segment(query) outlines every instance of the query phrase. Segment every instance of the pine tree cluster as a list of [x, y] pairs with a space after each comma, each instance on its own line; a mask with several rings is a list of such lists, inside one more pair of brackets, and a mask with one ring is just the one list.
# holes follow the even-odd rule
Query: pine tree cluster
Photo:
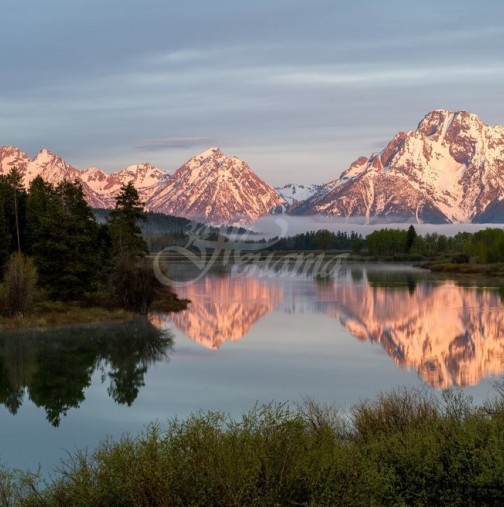
[[14, 253], [31, 258], [37, 270], [39, 287], [46, 293], [49, 299], [63, 301], [88, 301], [101, 295], [111, 304], [115, 304], [130, 310], [146, 312], [155, 295], [156, 281], [145, 259], [148, 251], [139, 224], [146, 217], [137, 192], [131, 183], [123, 186], [116, 200], [115, 209], [111, 211], [105, 223], [98, 223], [92, 210], [86, 202], [80, 182], [63, 181], [55, 187], [39, 177], [35, 178], [26, 192], [22, 187], [20, 173], [14, 168], [9, 175], [0, 177], [0, 277], [4, 276], [9, 260]]

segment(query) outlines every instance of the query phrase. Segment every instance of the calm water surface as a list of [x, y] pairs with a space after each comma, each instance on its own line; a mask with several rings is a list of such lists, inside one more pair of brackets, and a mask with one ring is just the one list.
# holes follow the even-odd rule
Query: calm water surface
[[154, 420], [162, 422], [175, 415], [183, 417], [196, 410], [222, 410], [239, 417], [257, 401], [299, 401], [308, 394], [318, 400], [348, 406], [361, 399], [398, 386], [426, 386], [435, 390], [460, 385], [479, 402], [489, 396], [492, 380], [504, 373], [504, 313], [501, 287], [440, 279], [409, 267], [348, 264], [326, 279], [257, 270], [250, 276], [237, 278], [224, 271], [211, 273], [196, 282], [176, 290], [193, 301], [188, 310], [175, 315], [159, 314], [126, 323], [74, 327], [56, 330], [4, 333], [0, 337], [0, 461], [11, 466], [34, 469], [40, 464], [44, 472], [50, 471], [68, 451], [94, 446], [107, 435], [117, 437], [126, 432], [136, 433]]

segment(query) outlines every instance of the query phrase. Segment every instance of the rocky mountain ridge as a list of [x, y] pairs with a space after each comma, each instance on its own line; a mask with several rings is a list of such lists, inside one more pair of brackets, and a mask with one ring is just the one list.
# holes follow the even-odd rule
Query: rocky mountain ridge
[[236, 157], [227, 158], [218, 148], [211, 148], [190, 159], [171, 175], [148, 163], [132, 165], [111, 174], [106, 173], [97, 166], [81, 171], [67, 163], [60, 157], [44, 148], [32, 159], [18, 148], [4, 145], [0, 150], [0, 174], [8, 174], [12, 167], [17, 167], [21, 174], [23, 184], [27, 189], [35, 177], [40, 176], [53, 185], [65, 180], [79, 180], [82, 184], [86, 199], [91, 206], [97, 208], [110, 208], [114, 206], [116, 195], [123, 184], [132, 182], [144, 203], [147, 210], [183, 217], [214, 225], [231, 224], [247, 224], [285, 204], [284, 200], [275, 190], [256, 175], [245, 162]]
[[20, 171], [26, 188], [37, 175], [55, 185], [65, 179], [81, 181], [86, 198], [92, 207], [111, 208], [121, 184], [133, 182], [148, 210], [175, 215], [215, 225], [230, 224], [248, 224], [269, 213], [290, 213], [296, 215], [326, 215], [357, 223], [392, 223], [397, 222], [422, 223], [504, 223], [504, 126], [486, 126], [477, 115], [462, 111], [456, 112], [440, 109], [429, 112], [420, 122], [415, 130], [397, 133], [380, 152], [358, 158], [337, 178], [323, 185], [299, 185], [292, 183], [274, 189], [255, 174], [247, 163], [234, 156], [228, 158], [219, 148], [211, 148], [191, 158], [171, 175], [148, 163], [137, 164], [110, 174], [96, 167], [80, 171], [45, 148], [32, 159], [18, 148], [6, 145], [0, 148], [0, 174], [5, 174], [15, 165]]
[[360, 157], [336, 179], [324, 185], [320, 191], [305, 201], [298, 204], [292, 212], [299, 215], [321, 214], [352, 219], [360, 218], [362, 223], [397, 222], [421, 222], [436, 223], [469, 222], [483, 213], [487, 207], [504, 197], [504, 127], [499, 126], [491, 127], [484, 124], [477, 115], [461, 111], [434, 110], [426, 115], [415, 130], [396, 134], [383, 150], [368, 157]]
[[114, 204], [114, 199], [123, 183], [132, 182], [143, 197], [147, 193], [147, 189], [169, 175], [149, 164], [140, 164], [131, 166], [111, 174], [107, 174], [99, 168], [95, 167], [81, 171], [69, 164], [59, 156], [46, 149], [41, 149], [33, 159], [16, 147], [3, 145], [0, 149], [0, 175], [8, 174], [13, 166], [20, 171], [23, 185], [26, 189], [37, 176], [54, 185], [66, 180], [73, 181], [77, 180], [81, 182], [85, 196], [90, 206], [97, 208], [111, 208]]
[[288, 206], [291, 206], [298, 203], [302, 202], [306, 200], [314, 195], [322, 189], [323, 185], [318, 184], [314, 184], [306, 185], [293, 183], [289, 183], [282, 186], [275, 187], [275, 189], [280, 196], [285, 200]]
[[190, 218], [200, 222], [218, 225], [225, 224], [247, 224], [267, 214], [273, 209], [285, 202], [275, 190], [256, 175], [245, 162], [236, 157], [228, 158], [217, 148], [211, 148], [184, 163], [171, 177], [156, 187], [151, 196], [147, 199], [146, 206], [150, 210]]

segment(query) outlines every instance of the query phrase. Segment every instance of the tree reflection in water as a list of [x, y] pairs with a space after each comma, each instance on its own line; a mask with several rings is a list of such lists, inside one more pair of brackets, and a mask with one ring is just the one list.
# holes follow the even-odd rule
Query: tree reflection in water
[[25, 395], [38, 407], [42, 407], [46, 412], [47, 420], [56, 427], [71, 408], [77, 408], [85, 399], [84, 390], [90, 386], [93, 374], [96, 370], [101, 371], [102, 383], [109, 382], [107, 391], [116, 403], [130, 405], [135, 401], [144, 382], [144, 377], [150, 364], [167, 359], [174, 343], [170, 331], [157, 329], [145, 319], [137, 319], [126, 322], [69, 327], [52, 330], [38, 330], [4, 333], [0, 336], [0, 401], [12, 414], [16, 414], [23, 402]]

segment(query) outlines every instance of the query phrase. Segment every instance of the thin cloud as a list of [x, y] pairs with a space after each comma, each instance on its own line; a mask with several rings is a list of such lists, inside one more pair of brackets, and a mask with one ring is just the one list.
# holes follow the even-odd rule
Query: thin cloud
[[216, 144], [215, 139], [208, 137], [202, 137], [188, 136], [186, 137], [178, 137], [156, 138], [142, 140], [135, 145], [135, 149], [147, 150], [171, 148], [187, 148], [201, 146], [212, 145]]
[[478, 65], [453, 65], [401, 66], [391, 66], [387, 68], [378, 68], [378, 66], [359, 65], [355, 66], [337, 66], [333, 68], [320, 68], [314, 71], [309, 67], [298, 69], [285, 69], [277, 74], [270, 77], [270, 81], [281, 86], [348, 86], [363, 85], [375, 88], [379, 86], [413, 86], [417, 87], [421, 84], [458, 82], [462, 79], [467, 80], [477, 80], [483, 78], [502, 78], [504, 73], [502, 67], [494, 63]]

